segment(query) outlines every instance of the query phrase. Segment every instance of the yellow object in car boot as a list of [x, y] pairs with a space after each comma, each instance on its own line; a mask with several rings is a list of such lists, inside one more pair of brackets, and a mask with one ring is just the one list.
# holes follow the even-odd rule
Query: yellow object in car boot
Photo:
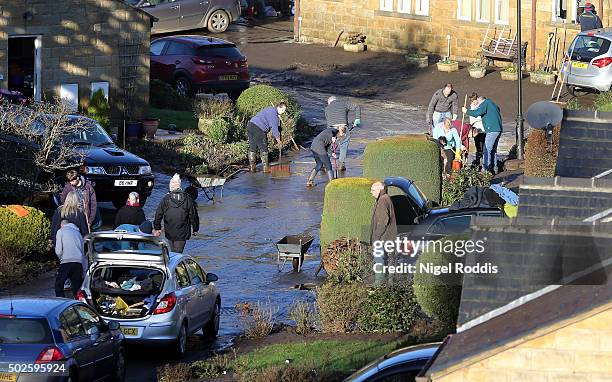
[[129, 307], [125, 301], [120, 297], [117, 297], [115, 301], [115, 309], [117, 312], [121, 314], [125, 314], [127, 311]]
[[504, 208], [504, 212], [508, 217], [513, 218], [517, 216], [518, 208], [518, 206], [511, 205], [510, 203], [505, 203]]

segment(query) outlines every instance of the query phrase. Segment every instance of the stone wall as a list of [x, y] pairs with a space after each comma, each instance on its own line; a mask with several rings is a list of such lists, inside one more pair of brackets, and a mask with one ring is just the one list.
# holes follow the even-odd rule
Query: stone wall
[[[120, 47], [130, 40], [140, 42], [136, 59], [136, 84], [132, 119], [142, 118], [146, 112], [149, 95], [149, 70], [150, 16], [117, 0], [33, 0], [26, 2], [19, 0], [4, 0], [0, 5], [0, 73], [5, 77], [0, 82], [0, 87], [6, 88], [8, 75], [8, 37], [16, 35], [42, 35], [42, 61], [41, 91], [43, 99], [52, 99], [60, 96], [60, 84], [76, 83], [79, 87], [79, 108], [84, 109], [89, 102], [92, 82], [109, 82], [109, 101], [111, 106], [113, 123], [117, 127], [123, 119], [124, 102], [121, 78], [122, 74], [120, 54], [126, 50]], [[25, 12], [31, 12], [31, 21], [25, 21], [23, 16]]]
[[[414, 14], [415, 0], [411, 1], [411, 14], [405, 13], [380, 11], [380, 0], [311, 0], [300, 2], [300, 13], [302, 17], [302, 37], [304, 41], [334, 43], [340, 31], [364, 33], [367, 37], [368, 49], [401, 52], [411, 49], [416, 49], [445, 56], [447, 52], [447, 35], [451, 35], [451, 56], [457, 59], [471, 61], [476, 60], [489, 23], [476, 22], [476, 10], [477, 0], [471, 0], [471, 21], [457, 20], [457, 0], [429, 0], [429, 11], [427, 16]], [[567, 30], [567, 47], [579, 30], [579, 26], [571, 23], [558, 23], [552, 21], [552, 0], [541, 0], [537, 2], [536, 15], [536, 48], [535, 61], [531, 57], [531, 45], [534, 39], [531, 35], [532, 1], [522, 1], [522, 40], [528, 42], [527, 59], [529, 66], [535, 62], [536, 66], [543, 62], [549, 32], [553, 32], [557, 26], [557, 34], [561, 39], [559, 53], [563, 47], [564, 25]], [[604, 0], [603, 26], [609, 25], [612, 20], [611, 0]], [[510, 0], [507, 30], [516, 24], [516, 1]], [[391, 0], [396, 11], [401, 0]], [[496, 25], [498, 31], [504, 26]], [[495, 1], [490, 4], [494, 10]]]

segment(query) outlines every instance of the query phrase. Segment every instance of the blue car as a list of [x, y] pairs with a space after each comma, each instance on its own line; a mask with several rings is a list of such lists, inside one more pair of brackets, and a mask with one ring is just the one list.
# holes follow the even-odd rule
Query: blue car
[[13, 382], [44, 381], [125, 381], [124, 337], [117, 322], [106, 322], [88, 306], [78, 301], [60, 298], [26, 297], [1, 297], [0, 305], [0, 381]]

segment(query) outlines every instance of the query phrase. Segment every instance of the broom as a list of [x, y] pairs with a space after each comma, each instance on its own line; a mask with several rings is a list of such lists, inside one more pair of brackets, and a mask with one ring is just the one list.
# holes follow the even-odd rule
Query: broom
[[[462, 168], [463, 162], [461, 157], [461, 153], [459, 150], [459, 156], [458, 158], [456, 154], [455, 158], [452, 163], [452, 170], [454, 171], [458, 171]], [[460, 143], [461, 145], [463, 135], [464, 123], [465, 113], [462, 113], [461, 125], [460, 126], [459, 137]], [[464, 104], [464, 108], [467, 107], [467, 93], [465, 96]], [[469, 143], [469, 138], [468, 141]]]

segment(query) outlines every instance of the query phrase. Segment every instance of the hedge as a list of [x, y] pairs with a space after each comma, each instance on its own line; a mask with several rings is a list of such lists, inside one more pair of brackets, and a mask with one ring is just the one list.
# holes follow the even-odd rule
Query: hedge
[[391, 176], [399, 176], [413, 180], [419, 188], [429, 199], [438, 203], [441, 201], [442, 167], [439, 148], [435, 143], [428, 141], [423, 135], [406, 135], [379, 140], [368, 144], [365, 149], [363, 165], [363, 177], [382, 179]]
[[457, 200], [462, 199], [466, 191], [470, 188], [476, 186], [483, 187], [487, 187], [490, 185], [490, 181], [492, 177], [490, 173], [486, 172], [481, 172], [468, 166], [466, 166], [454, 174], [454, 177], [450, 177], [443, 180], [442, 191], [442, 201], [441, 205], [446, 206], [453, 204]]
[[0, 206], [0, 247], [21, 254], [32, 254], [43, 253], [49, 250], [49, 242], [50, 222], [43, 212], [37, 209], [30, 207], [23, 207], [30, 213], [23, 217], [19, 217], [5, 206]]
[[525, 176], [544, 177], [554, 177], [558, 153], [560, 137], [560, 126], [556, 126], [553, 131], [553, 144], [549, 151], [549, 145], [547, 136], [545, 131], [537, 129], [532, 130], [528, 137], [525, 152]]
[[344, 237], [356, 238], [365, 241], [369, 240], [369, 232], [371, 219], [375, 200], [370, 193], [370, 187], [376, 180], [364, 178], [342, 178], [334, 180], [327, 185], [325, 189], [323, 212], [320, 231], [321, 248], [325, 249], [329, 243], [337, 239]]
[[418, 318], [418, 305], [415, 300], [412, 287], [408, 284], [394, 284], [390, 285], [384, 285], [376, 287], [369, 291], [368, 297], [362, 306], [357, 320], [357, 324], [360, 331], [365, 332], [380, 332], [384, 333], [401, 332], [407, 332], [411, 329]]

